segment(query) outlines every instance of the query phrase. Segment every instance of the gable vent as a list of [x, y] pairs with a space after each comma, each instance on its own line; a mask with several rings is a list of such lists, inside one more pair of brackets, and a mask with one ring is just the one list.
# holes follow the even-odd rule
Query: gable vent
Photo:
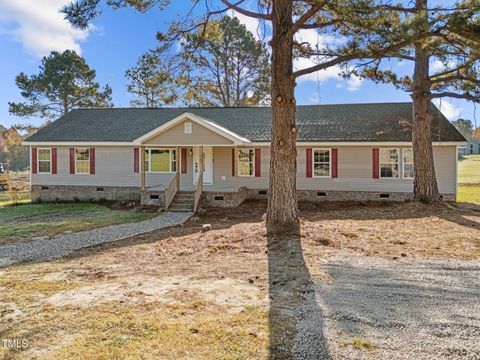
[[185, 122], [184, 125], [184, 133], [188, 134], [192, 133], [192, 123], [190, 122]]

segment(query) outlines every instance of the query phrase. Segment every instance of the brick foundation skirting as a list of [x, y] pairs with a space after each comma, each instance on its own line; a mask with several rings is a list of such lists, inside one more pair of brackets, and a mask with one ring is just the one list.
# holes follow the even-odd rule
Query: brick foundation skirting
[[31, 191], [32, 201], [37, 202], [41, 201], [45, 202], [64, 201], [97, 201], [101, 200], [120, 201], [131, 201], [140, 202], [140, 187], [123, 187], [101, 186], [76, 186], [54, 185], [31, 185]]
[[[341, 191], [307, 190], [297, 190], [297, 201], [309, 201], [313, 202], [322, 201], [378, 201], [376, 200], [385, 201], [404, 201], [413, 200], [413, 193], [405, 192], [380, 192], [358, 191]], [[247, 195], [246, 199], [268, 199], [268, 191], [265, 189], [247, 189]], [[443, 200], [453, 202], [456, 200], [456, 195], [452, 193], [445, 193], [441, 195]]]
[[[32, 196], [32, 201], [73, 201], [77, 200], [82, 201], [97, 201], [101, 200], [124, 201], [134, 201], [139, 202], [142, 198], [142, 204], [146, 204], [159, 206], [163, 206], [164, 198], [163, 193], [147, 193], [141, 194], [140, 188], [136, 187], [115, 187], [107, 186], [103, 187], [91, 186], [66, 186], [50, 185], [46, 186], [36, 185], [31, 186]], [[315, 202], [322, 201], [405, 201], [413, 199], [413, 194], [404, 192], [382, 192], [346, 191], [297, 190], [297, 199], [300, 201], [311, 201]], [[202, 193], [201, 206], [226, 207], [237, 207], [247, 199], [267, 199], [268, 193], [266, 189], [249, 189], [242, 187], [236, 192], [212, 192], [206, 191]], [[456, 197], [454, 193], [441, 194], [444, 201], [455, 201]], [[151, 199], [150, 195], [158, 195], [158, 199]]]
[[144, 205], [148, 205], [157, 206], [161, 208], [165, 208], [165, 192], [163, 191], [147, 191], [141, 193], [141, 204]]
[[238, 206], [246, 200], [247, 196], [247, 190], [244, 186], [236, 192], [207, 192], [205, 191], [202, 193], [201, 206], [222, 207], [234, 207]]

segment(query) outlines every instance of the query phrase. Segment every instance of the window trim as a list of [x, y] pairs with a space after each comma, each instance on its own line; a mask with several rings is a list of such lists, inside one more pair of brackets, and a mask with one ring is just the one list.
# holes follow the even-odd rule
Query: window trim
[[[312, 165], [311, 163], [312, 169], [312, 178], [322, 178], [326, 179], [328, 178], [332, 178], [332, 148], [313, 148], [312, 151]], [[328, 151], [329, 153], [329, 174], [325, 176], [315, 175], [315, 151]]]
[[[412, 160], [413, 158], [413, 147], [409, 147], [405, 148], [402, 148], [402, 178], [407, 180], [411, 180], [414, 179], [415, 176], [411, 177], [406, 177], [405, 174], [405, 165], [407, 164], [409, 164], [405, 162], [405, 155], [404, 157], [405, 150], [410, 149], [412, 150]], [[414, 173], [415, 173], [414, 165], [414, 161], [412, 161], [411, 165], [412, 165]]]
[[[74, 159], [75, 171], [75, 175], [89, 175], [90, 173], [90, 162], [91, 152], [89, 147], [75, 147], [74, 150], [74, 154], [75, 158]], [[88, 150], [88, 161], [87, 159], [88, 168], [87, 172], [83, 172], [79, 173], [77, 170], [77, 149], [82, 150]], [[85, 161], [86, 160], [81, 160], [81, 161]]]
[[[385, 147], [379, 149], [379, 156], [378, 165], [379, 175], [379, 179], [394, 180], [402, 179], [402, 175], [401, 177], [400, 172], [402, 169], [402, 164], [403, 163], [402, 158], [403, 153], [400, 148], [394, 147]], [[382, 176], [381, 165], [382, 164], [381, 159], [381, 154], [382, 150], [397, 150], [398, 156], [398, 163], [397, 161], [398, 167], [398, 176], [396, 177], [384, 177]]]
[[[52, 174], [52, 148], [48, 148], [42, 147], [44, 148], [37, 148], [37, 174]], [[40, 171], [40, 162], [46, 162], [47, 160], [40, 160], [40, 155], [39, 157], [40, 150], [49, 150], [50, 158], [49, 162], [50, 164], [50, 171], [48, 172], [44, 172]]]
[[[238, 149], [237, 156], [238, 165], [237, 166], [237, 173], [239, 177], [255, 177], [255, 156], [256, 156], [254, 148], [240, 148], [242, 149]], [[251, 151], [253, 152], [252, 167], [252, 174], [250, 175], [246, 175], [240, 174], [240, 151]]]
[[[176, 170], [172, 172], [172, 151], [176, 152], [176, 148], [166, 148], [150, 147], [144, 149], [148, 154], [148, 156], [149, 157], [145, 156], [145, 162], [148, 162], [148, 167], [145, 166], [145, 163], [141, 165], [145, 168], [145, 172], [147, 173], [158, 174], [173, 174], [177, 172], [178, 170], [178, 154], [176, 153], [175, 156]], [[168, 150], [169, 152], [169, 171], [151, 171], [151, 150]]]

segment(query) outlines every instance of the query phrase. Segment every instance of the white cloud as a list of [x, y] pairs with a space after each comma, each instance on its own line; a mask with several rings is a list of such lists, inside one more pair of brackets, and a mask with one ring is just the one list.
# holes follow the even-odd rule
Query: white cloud
[[459, 106], [457, 106], [443, 99], [434, 99], [433, 102], [445, 116], [446, 117], [450, 120], [457, 120], [462, 112], [463, 108]]
[[320, 34], [314, 29], [302, 29], [295, 34], [295, 40], [300, 43], [309, 43], [313, 49], [329, 46], [343, 42], [343, 39], [338, 39], [330, 35]]
[[[340, 77], [341, 70], [340, 66], [332, 66], [332, 67], [302, 76], [297, 79], [299, 83], [307, 81], [312, 81], [322, 83], [328, 80], [335, 80], [339, 81], [336, 85], [337, 88], [343, 88], [345, 82], [347, 85], [347, 91], [355, 91], [359, 89], [363, 81], [363, 79], [353, 76], [346, 80], [341, 75]], [[306, 30], [300, 30], [295, 36], [296, 41], [307, 43], [314, 49], [326, 47], [334, 47], [344, 42], [345, 38], [336, 38], [330, 35], [319, 34], [315, 29], [308, 29]], [[312, 59], [300, 58], [294, 60], [294, 69], [297, 70], [307, 68], [317, 64]]]
[[[329, 80], [337, 80], [336, 88], [344, 88], [346, 84], [347, 90], [351, 92], [359, 90], [364, 80], [356, 76], [352, 76], [348, 79], [344, 79], [340, 74], [342, 69], [338, 66], [333, 66], [326, 69], [311, 73], [305, 75], [297, 78], [297, 82], [300, 83], [310, 81], [316, 82], [321, 84], [322, 83]], [[295, 70], [307, 68], [316, 65], [311, 59], [300, 58], [294, 60], [294, 68]]]
[[311, 94], [308, 99], [311, 103], [315, 103], [315, 104], [320, 102], [320, 100], [321, 100], [319, 95], [318, 92], [315, 92]]
[[443, 69], [444, 67], [443, 63], [442, 62], [438, 60], [434, 60], [430, 65], [430, 69], [431, 71], [436, 72]]
[[353, 92], [359, 90], [362, 84], [364, 79], [361, 78], [353, 75], [347, 81], [348, 86], [347, 89], [348, 91]]
[[80, 53], [81, 49], [79, 43], [87, 38], [89, 34], [89, 30], [80, 30], [72, 28], [59, 11], [63, 6], [71, 2], [71, 0], [0, 0], [0, 20], [1, 32], [9, 35], [16, 41], [21, 42], [25, 50], [36, 56], [43, 56], [48, 54], [53, 50], [64, 51], [62, 50], [71, 49]]

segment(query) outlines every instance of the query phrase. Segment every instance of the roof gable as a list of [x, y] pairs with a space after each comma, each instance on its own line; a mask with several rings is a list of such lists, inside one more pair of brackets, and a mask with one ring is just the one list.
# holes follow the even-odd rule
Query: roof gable
[[[213, 143], [208, 145], [219, 144], [230, 144], [239, 145], [250, 142], [249, 140], [203, 117], [187, 112], [186, 112], [152, 130], [133, 141], [135, 144], [150, 143], [165, 143], [165, 136], [167, 132], [171, 131], [173, 133], [166, 136], [179, 137], [185, 137], [190, 138], [190, 145], [196, 145], [193, 141], [206, 141], [207, 143], [213, 141]], [[179, 128], [186, 120], [198, 125], [193, 128], [198, 131], [192, 131], [192, 134], [182, 134], [183, 130]], [[175, 145], [175, 140], [170, 140]], [[211, 135], [213, 134], [217, 135], [216, 137]], [[219, 136], [223, 139], [218, 139]], [[177, 131], [172, 131], [174, 129]]]

